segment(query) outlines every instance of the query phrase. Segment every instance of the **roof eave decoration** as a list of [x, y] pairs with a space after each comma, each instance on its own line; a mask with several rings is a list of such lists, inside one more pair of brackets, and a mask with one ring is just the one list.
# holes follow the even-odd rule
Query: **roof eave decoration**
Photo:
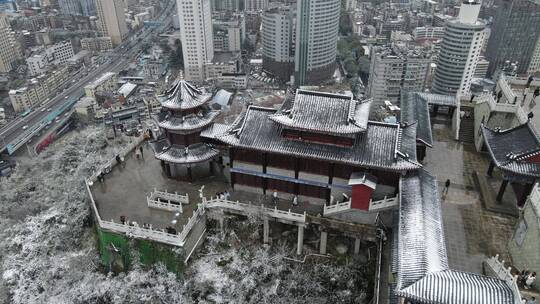
[[175, 117], [166, 119], [162, 121], [158, 122], [158, 127], [172, 131], [190, 131], [200, 129], [205, 127], [212, 123], [215, 119], [221, 112], [213, 110], [214, 111], [210, 111], [205, 115], [201, 117], [194, 114], [186, 117]]

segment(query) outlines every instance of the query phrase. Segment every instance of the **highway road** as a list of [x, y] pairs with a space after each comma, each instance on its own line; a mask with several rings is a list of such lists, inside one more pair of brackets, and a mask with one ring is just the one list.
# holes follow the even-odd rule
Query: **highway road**
[[[162, 31], [172, 22], [166, 18], [172, 15], [174, 5], [174, 1], [169, 1], [158, 19], [160, 21], [164, 23], [161, 26], [153, 28], [144, 28], [130, 36], [123, 44], [119, 46], [111, 53], [104, 55], [106, 62], [96, 67], [89, 69], [86, 75], [77, 80], [72, 80], [68, 88], [52, 98], [45, 104], [35, 108], [30, 114], [23, 118], [19, 118], [9, 123], [0, 130], [0, 152], [5, 149], [7, 145], [23, 134], [27, 128], [30, 128], [43, 120], [54, 110], [59, 108], [65, 103], [70, 100], [79, 99], [84, 93], [84, 86], [96, 79], [104, 73], [109, 72], [113, 72], [117, 73], [127, 66], [132, 59], [139, 54], [142, 45], [150, 41], [153, 35]], [[81, 73], [86, 73], [83, 68]]]

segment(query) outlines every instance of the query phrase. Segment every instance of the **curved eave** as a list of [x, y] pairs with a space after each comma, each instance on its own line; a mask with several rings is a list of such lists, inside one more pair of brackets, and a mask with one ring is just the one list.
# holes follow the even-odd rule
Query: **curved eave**
[[175, 118], [162, 121], [157, 124], [160, 128], [172, 131], [191, 131], [199, 129], [204, 128], [211, 124], [219, 114], [221, 111], [211, 111], [203, 117], [199, 117], [195, 116], [186, 118], [182, 122], [181, 118]]
[[352, 123], [348, 126], [337, 129], [315, 128], [310, 128], [309, 126], [301, 125], [296, 124], [289, 118], [283, 114], [278, 114], [274, 115], [270, 115], [269, 119], [277, 123], [288, 127], [307, 131], [320, 132], [339, 135], [339, 134], [346, 135], [351, 135], [367, 131], [366, 130], [366, 127], [362, 127], [352, 124]]
[[168, 163], [180, 164], [185, 165], [196, 164], [208, 161], [218, 156], [219, 155], [219, 151], [207, 145], [202, 145], [193, 149], [188, 149], [186, 154], [185, 148], [181, 147], [171, 146], [164, 151], [155, 155], [156, 159], [164, 161]]
[[253, 150], [264, 152], [270, 152], [287, 156], [293, 155], [297, 157], [309, 159], [329, 161], [349, 165], [359, 166], [361, 167], [373, 169], [382, 169], [394, 172], [405, 172], [411, 170], [421, 169], [423, 166], [416, 162], [403, 159], [401, 157], [397, 157], [394, 163], [390, 166], [380, 165], [364, 162], [358, 162], [335, 158], [324, 158], [291, 151], [284, 152], [277, 149], [262, 149], [246, 145], [239, 144], [236, 139], [235, 135], [226, 134], [228, 135], [218, 137], [217, 140], [234, 147]]

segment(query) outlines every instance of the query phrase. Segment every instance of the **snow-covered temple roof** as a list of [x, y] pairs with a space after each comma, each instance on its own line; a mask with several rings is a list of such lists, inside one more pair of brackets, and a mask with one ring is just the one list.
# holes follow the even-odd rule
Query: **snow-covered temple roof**
[[354, 100], [352, 96], [302, 90], [298, 90], [294, 96], [286, 99], [280, 110], [270, 117], [270, 119], [285, 126], [297, 129], [318, 132], [334, 134], [353, 134], [366, 131], [371, 102], [366, 100], [362, 102]]
[[163, 107], [173, 110], [183, 110], [192, 109], [200, 106], [208, 102], [211, 98], [211, 94], [206, 92], [202, 89], [196, 87], [183, 80], [177, 80], [171, 87], [170, 89], [165, 92], [165, 99], [162, 103]]
[[163, 151], [156, 153], [155, 156], [158, 160], [162, 160], [166, 162], [180, 164], [192, 164], [204, 162], [209, 160], [219, 155], [219, 151], [206, 144], [201, 143], [195, 144], [188, 147], [174, 145], [165, 147]]
[[417, 303], [434, 304], [513, 304], [515, 298], [512, 290], [503, 280], [471, 273], [449, 270], [439, 196], [436, 179], [424, 170], [418, 170], [400, 179], [400, 198], [397, 258], [397, 281], [395, 293], [399, 296], [413, 301]]
[[540, 159], [540, 142], [533, 125], [529, 122], [516, 127], [505, 130], [494, 130], [482, 125], [482, 130], [484, 138], [492, 159], [498, 168], [512, 175], [521, 175], [531, 177], [540, 177], [540, 164], [538, 160]]
[[191, 131], [203, 128], [211, 124], [214, 120], [219, 114], [219, 111], [208, 111], [204, 113], [202, 112], [179, 117], [175, 116], [168, 117], [158, 122], [159, 127], [165, 129], [173, 131]]
[[282, 136], [283, 125], [274, 122], [270, 117], [277, 113], [275, 109], [251, 106], [228, 128], [226, 133], [217, 137], [218, 140], [235, 147], [257, 150], [263, 152], [269, 152], [342, 163], [370, 168], [376, 168], [394, 171], [405, 171], [422, 167], [417, 161], [416, 154], [416, 125], [403, 128], [396, 124], [388, 124], [376, 122], [368, 122], [366, 131], [354, 135], [352, 147], [344, 147], [327, 144], [288, 139]]
[[[430, 119], [428, 98], [426, 98], [426, 94], [415, 92], [402, 92], [401, 97], [401, 122], [409, 124], [411, 123], [418, 122], [417, 127], [417, 139], [426, 145], [432, 147], [433, 143], [433, 139]], [[433, 93], [428, 95], [434, 95]], [[440, 95], [445, 97], [444, 95]]]

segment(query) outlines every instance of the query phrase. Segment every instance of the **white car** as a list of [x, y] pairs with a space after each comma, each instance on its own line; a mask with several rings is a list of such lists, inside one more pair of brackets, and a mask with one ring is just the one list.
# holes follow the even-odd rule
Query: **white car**
[[25, 125], [21, 128], [24, 130], [26, 130], [28, 127], [28, 125]]

